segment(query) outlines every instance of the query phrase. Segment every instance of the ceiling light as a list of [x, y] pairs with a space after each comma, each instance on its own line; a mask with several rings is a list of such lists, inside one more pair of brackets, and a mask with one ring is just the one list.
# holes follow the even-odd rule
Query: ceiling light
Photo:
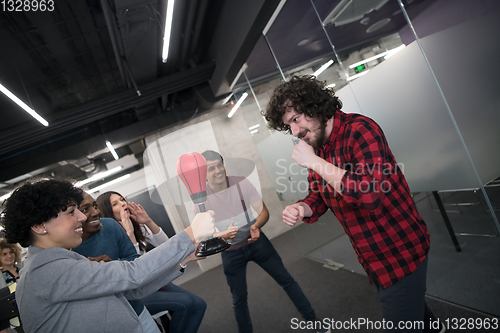
[[354, 0], [341, 0], [337, 5], [329, 14], [322, 23], [324, 27], [331, 23], [334, 23], [336, 19], [340, 17], [340, 16], [349, 6], [352, 2]]
[[100, 191], [102, 189], [117, 183], [122, 181], [130, 177], [132, 175], [128, 174], [121, 177], [115, 179], [111, 181], [86, 191], [89, 195], [90, 194]]
[[12, 194], [12, 192], [9, 193], [4, 195], [0, 197], [0, 201], [3, 201], [9, 198]]
[[316, 77], [329, 67], [334, 62], [333, 60], [329, 60], [328, 62], [323, 65], [316, 71], [312, 74], [312, 75]]
[[286, 2], [288, 0], [281, 0], [277, 7], [276, 8], [272, 16], [266, 25], [263, 31], [262, 32], [263, 35], [266, 35], [272, 25], [279, 14], [282, 8]]
[[250, 131], [255, 129], [261, 126], [259, 125], [261, 124], [256, 124], [256, 125], [249, 127], [249, 129]]
[[301, 47], [299, 46], [303, 46], [306, 45], [309, 41], [309, 39], [305, 38], [307, 39], [304, 39], [298, 42], [297, 45], [297, 46]]
[[389, 51], [388, 53], [384, 58], [384, 60], [386, 60], [401, 50], [405, 48], [405, 45], [404, 44], [394, 49]]
[[257, 129], [250, 132], [251, 136], [252, 135], [259, 132], [259, 130]]
[[334, 83], [327, 85], [326, 88], [331, 88], [336, 86], [336, 84]]
[[366, 31], [368, 34], [378, 30], [387, 24], [391, 21], [391, 18], [385, 18], [375, 23], [369, 27]]
[[242, 103], [248, 95], [249, 94], [245, 92], [240, 98], [237, 102], [233, 107], [229, 114], [228, 113], [228, 118], [231, 118]]
[[362, 76], [368, 73], [370, 71], [368, 70], [360, 73], [346, 78], [347, 81], [350, 81]]
[[163, 63], [166, 63], [167, 61], [169, 50], [170, 38], [172, 26], [173, 16], [174, 4], [175, 0], [168, 0], [167, 7], [166, 19], [165, 24], [163, 43], [162, 59]]
[[353, 64], [348, 67], [352, 69], [362, 64], [363, 64], [367, 63], [371, 61], [390, 54], [391, 56], [405, 47], [404, 43], [403, 45], [400, 46], [396, 48], [379, 54], [364, 60]]
[[123, 166], [119, 166], [117, 167], [104, 172], [101, 172], [85, 180], [75, 183], [76, 188], [77, 187], [80, 187], [86, 184], [105, 178], [108, 176], [118, 172], [123, 169]]
[[109, 141], [106, 141], [106, 144], [113, 156], [115, 160], [118, 160], [119, 158], [116, 152]]
[[50, 124], [36, 112], [23, 102], [16, 96], [12, 93], [5, 87], [1, 84], [0, 85], [0, 91], [2, 92], [13, 101], [32, 116], [34, 118], [46, 127]]

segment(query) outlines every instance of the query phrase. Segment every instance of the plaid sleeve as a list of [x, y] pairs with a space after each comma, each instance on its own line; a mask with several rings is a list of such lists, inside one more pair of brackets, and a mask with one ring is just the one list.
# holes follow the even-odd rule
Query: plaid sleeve
[[384, 199], [384, 189], [390, 189], [391, 185], [387, 176], [394, 175], [394, 168], [387, 159], [387, 143], [384, 135], [381, 129], [376, 123], [365, 120], [361, 120], [355, 122], [349, 131], [345, 131], [348, 138], [348, 147], [351, 157], [349, 165], [342, 168], [348, 170], [342, 179], [342, 187], [341, 189], [344, 200], [351, 206], [355, 208], [359, 207], [371, 211], [377, 209]]
[[318, 184], [318, 176], [311, 170], [309, 170], [308, 180], [309, 186], [308, 194], [305, 199], [296, 202], [303, 202], [307, 204], [311, 209], [314, 214], [310, 217], [305, 217], [302, 222], [309, 223], [313, 223], [317, 221], [328, 209], [327, 205], [320, 194], [320, 190]]

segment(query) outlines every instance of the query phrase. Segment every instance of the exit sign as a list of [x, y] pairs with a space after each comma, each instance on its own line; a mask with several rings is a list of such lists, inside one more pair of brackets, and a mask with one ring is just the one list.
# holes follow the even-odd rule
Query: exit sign
[[365, 64], [360, 64], [362, 65], [356, 66], [355, 69], [354, 67], [355, 73], [359, 73], [365, 69], [366, 68]]

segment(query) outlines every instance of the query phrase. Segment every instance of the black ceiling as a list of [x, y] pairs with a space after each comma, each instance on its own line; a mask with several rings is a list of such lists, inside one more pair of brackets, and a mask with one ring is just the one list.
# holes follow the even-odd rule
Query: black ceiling
[[[67, 173], [77, 178], [91, 172], [91, 167], [79, 173], [68, 167], [49, 167], [65, 161], [76, 161], [83, 158], [96, 163], [106, 152], [104, 141], [108, 139], [127, 153], [134, 153], [128, 146], [160, 128], [172, 126], [223, 104], [231, 94], [230, 86], [245, 62], [249, 65], [246, 73], [250, 80], [256, 81], [277, 74], [277, 68], [261, 33], [279, 4], [280, 0], [183, 0], [175, 3], [171, 49], [167, 63], [161, 63], [161, 49], [167, 0], [55, 0], [54, 11], [0, 12], [0, 82], [49, 122], [49, 127], [41, 125], [4, 95], [0, 93], [0, 153], [1, 183], [36, 170]], [[332, 50], [309, 0], [288, 0], [266, 35], [282, 68], [291, 68], [332, 54]], [[331, 25], [326, 28], [341, 57], [354, 48], [400, 30], [406, 23], [396, 0], [390, 0], [379, 9], [366, 14], [372, 24], [389, 17], [392, 21], [373, 33], [366, 33], [367, 26], [356, 22], [340, 26]], [[323, 19], [339, 4], [340, 0], [314, 0], [315, 6]], [[433, 0], [405, 0], [409, 13], [416, 15], [431, 4]], [[244, 78], [240, 77], [236, 87], [244, 85]], [[354, 3], [367, 3], [371, 0], [354, 0]], [[306, 45], [296, 46], [299, 42], [306, 39]], [[7, 191], [9, 186], [4, 186], [0, 193]]]

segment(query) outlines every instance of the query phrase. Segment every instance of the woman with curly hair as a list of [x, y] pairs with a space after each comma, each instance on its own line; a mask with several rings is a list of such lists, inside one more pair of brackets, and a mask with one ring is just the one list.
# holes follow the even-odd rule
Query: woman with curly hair
[[82, 200], [82, 191], [67, 181], [59, 180], [41, 180], [27, 183], [16, 189], [3, 205], [2, 220], [7, 241], [20, 244], [25, 247], [29, 246], [28, 253], [21, 269], [16, 291], [16, 298], [23, 326], [25, 332], [75, 333], [96, 332], [142, 332], [138, 317], [126, 299], [139, 299], [157, 290], [182, 274], [181, 265], [196, 259], [194, 253], [196, 240], [214, 233], [213, 212], [198, 214], [190, 226], [157, 248], [131, 262], [125, 261], [113, 261], [108, 263], [92, 261], [70, 250], [82, 242], [82, 222], [86, 220], [86, 216], [76, 208]]
[[4, 239], [0, 239], [0, 266], [6, 285], [9, 285], [16, 282], [19, 277], [19, 266], [21, 262], [21, 251], [20, 247], [16, 244], [9, 243]]
[[[126, 231], [135, 247], [138, 254], [143, 255], [148, 243], [155, 247], [167, 241], [168, 237], [164, 232], [149, 216], [141, 205], [131, 202], [127, 202], [123, 196], [118, 192], [110, 191], [102, 194], [96, 199], [97, 206], [101, 212], [101, 216], [105, 218], [112, 218], [119, 222]], [[168, 283], [159, 290], [147, 296], [141, 300], [152, 315], [167, 310], [171, 313], [171, 319], [169, 324], [164, 317], [160, 317], [163, 326], [169, 325], [169, 333], [193, 333], [197, 332], [203, 318], [206, 308], [206, 302], [198, 296], [172, 283]]]

